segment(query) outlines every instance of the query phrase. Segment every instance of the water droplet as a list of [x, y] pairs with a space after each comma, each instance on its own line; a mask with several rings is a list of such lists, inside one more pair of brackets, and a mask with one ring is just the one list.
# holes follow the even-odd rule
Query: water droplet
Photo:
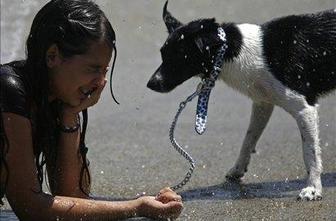
[[310, 85], [309, 81], [308, 83], [307, 81], [306, 86], [309, 87]]
[[146, 192], [141, 192], [143, 193], [138, 193], [137, 192], [136, 197], [145, 196], [146, 194]]
[[201, 29], [203, 29], [203, 25], [201, 25]]
[[180, 39], [184, 39], [184, 35], [182, 34], [180, 38]]
[[301, 79], [301, 75], [298, 75], [298, 79]]
[[206, 46], [206, 50], [209, 50], [209, 46]]
[[99, 172], [102, 174], [104, 174], [104, 171]]
[[305, 41], [308, 43], [311, 41], [308, 39]]
[[295, 44], [297, 44], [297, 41], [295, 40], [292, 42]]
[[185, 55], [184, 58], [187, 59], [187, 55]]
[[328, 142], [326, 142], [325, 145], [327, 148], [329, 146]]
[[145, 165], [142, 165], [141, 168], [145, 168]]
[[327, 54], [326, 50], [325, 52], [324, 50], [323, 55], [326, 56]]

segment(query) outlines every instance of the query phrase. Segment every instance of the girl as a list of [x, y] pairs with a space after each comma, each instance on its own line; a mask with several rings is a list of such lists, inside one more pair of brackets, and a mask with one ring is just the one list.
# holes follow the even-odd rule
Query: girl
[[[138, 216], [142, 216], [154, 218], [174, 218], [178, 217], [182, 209], [181, 197], [168, 188], [163, 188], [156, 197], [148, 196], [143, 196], [134, 200], [114, 202], [90, 199], [90, 175], [86, 155], [87, 149], [84, 144], [87, 116], [86, 109], [96, 104], [106, 83], [106, 72], [113, 53], [115, 54], [111, 73], [112, 73], [116, 55], [115, 42], [115, 35], [110, 23], [104, 14], [96, 4], [89, 0], [52, 0], [41, 9], [34, 19], [27, 41], [27, 59], [23, 61], [16, 61], [1, 66], [0, 79], [1, 83], [0, 106], [1, 110], [0, 127], [0, 200], [5, 194], [16, 215], [22, 220], [115, 220]], [[45, 165], [52, 195], [42, 192], [43, 172]], [[79, 113], [83, 112], [83, 123], [81, 128]]]

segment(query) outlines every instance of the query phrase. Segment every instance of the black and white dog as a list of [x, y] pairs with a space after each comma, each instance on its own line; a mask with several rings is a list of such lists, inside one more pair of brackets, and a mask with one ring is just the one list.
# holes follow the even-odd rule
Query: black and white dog
[[299, 194], [299, 199], [317, 200], [322, 198], [322, 188], [320, 175], [322, 171], [321, 151], [319, 141], [318, 108], [317, 102], [319, 98], [333, 91], [336, 87], [336, 9], [329, 10], [313, 14], [297, 15], [289, 16], [273, 20], [262, 25], [226, 23], [219, 24], [213, 19], [202, 19], [183, 24], [167, 12], [167, 2], [164, 7], [163, 18], [170, 34], [161, 49], [162, 64], [150, 79], [147, 86], [151, 89], [158, 92], [169, 92], [185, 81], [194, 76], [206, 77], [213, 68], [213, 61], [220, 44], [218, 38], [217, 27], [222, 27], [225, 32], [228, 47], [224, 56], [224, 62], [219, 77], [231, 87], [251, 98], [253, 102], [250, 124], [238, 158], [234, 166], [227, 174], [228, 179], [239, 180], [247, 170], [251, 153], [254, 153], [256, 144], [270, 118], [275, 104], [281, 107], [295, 118], [302, 137], [303, 155], [306, 168], [308, 174], [307, 185]]

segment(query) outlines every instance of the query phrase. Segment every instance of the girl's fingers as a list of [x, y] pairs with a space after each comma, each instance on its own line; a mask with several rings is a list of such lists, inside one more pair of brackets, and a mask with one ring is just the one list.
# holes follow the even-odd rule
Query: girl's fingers
[[159, 201], [165, 204], [172, 201], [181, 202], [182, 202], [182, 197], [174, 192], [172, 191], [169, 191], [165, 192], [161, 194], [157, 195], [155, 199], [158, 201]]
[[89, 99], [93, 102], [96, 102], [93, 104], [97, 103], [104, 88], [106, 84], [107, 80], [105, 79], [103, 83], [104, 84], [102, 84], [95, 89], [88, 98]]
[[162, 189], [161, 189], [158, 194], [158, 195], [162, 194], [166, 192], [174, 192], [173, 189], [172, 191], [170, 187], [166, 187]]
[[103, 84], [102, 84], [98, 87], [88, 96], [81, 102], [79, 106], [76, 107], [76, 110], [79, 112], [89, 107], [94, 105], [99, 101], [100, 97], [101, 94], [106, 84], [107, 80], [105, 79]]
[[177, 195], [170, 187], [166, 187], [162, 189], [161, 189], [157, 195], [156, 196], [157, 198], [161, 197], [159, 196], [165, 193], [172, 193], [176, 195]]

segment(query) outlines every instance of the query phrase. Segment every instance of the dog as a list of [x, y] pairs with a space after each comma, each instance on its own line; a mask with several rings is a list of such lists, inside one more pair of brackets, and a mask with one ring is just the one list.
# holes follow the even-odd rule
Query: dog
[[250, 123], [241, 148], [240, 154], [233, 167], [226, 175], [226, 179], [239, 181], [247, 170], [251, 155], [255, 150], [256, 144], [269, 120], [275, 105], [282, 108], [296, 120], [301, 135], [304, 161], [307, 172], [307, 184], [299, 194], [298, 199], [311, 200], [322, 200], [322, 190], [321, 177], [322, 167], [321, 150], [319, 142], [318, 107], [318, 99], [334, 91], [336, 87], [336, 9], [328, 10], [316, 13], [286, 16], [272, 20], [261, 25], [252, 24], [218, 23], [214, 18], [206, 19], [200, 19], [184, 24], [171, 15], [167, 8], [167, 1], [163, 10], [163, 19], [167, 27], [169, 36], [161, 48], [162, 63], [148, 81], [147, 87], [157, 92], [168, 92], [192, 77], [207, 77], [213, 68], [213, 61], [220, 45], [217, 28], [221, 27], [225, 32], [227, 44], [227, 49], [224, 55], [222, 68], [218, 79], [247, 96], [253, 101]]

